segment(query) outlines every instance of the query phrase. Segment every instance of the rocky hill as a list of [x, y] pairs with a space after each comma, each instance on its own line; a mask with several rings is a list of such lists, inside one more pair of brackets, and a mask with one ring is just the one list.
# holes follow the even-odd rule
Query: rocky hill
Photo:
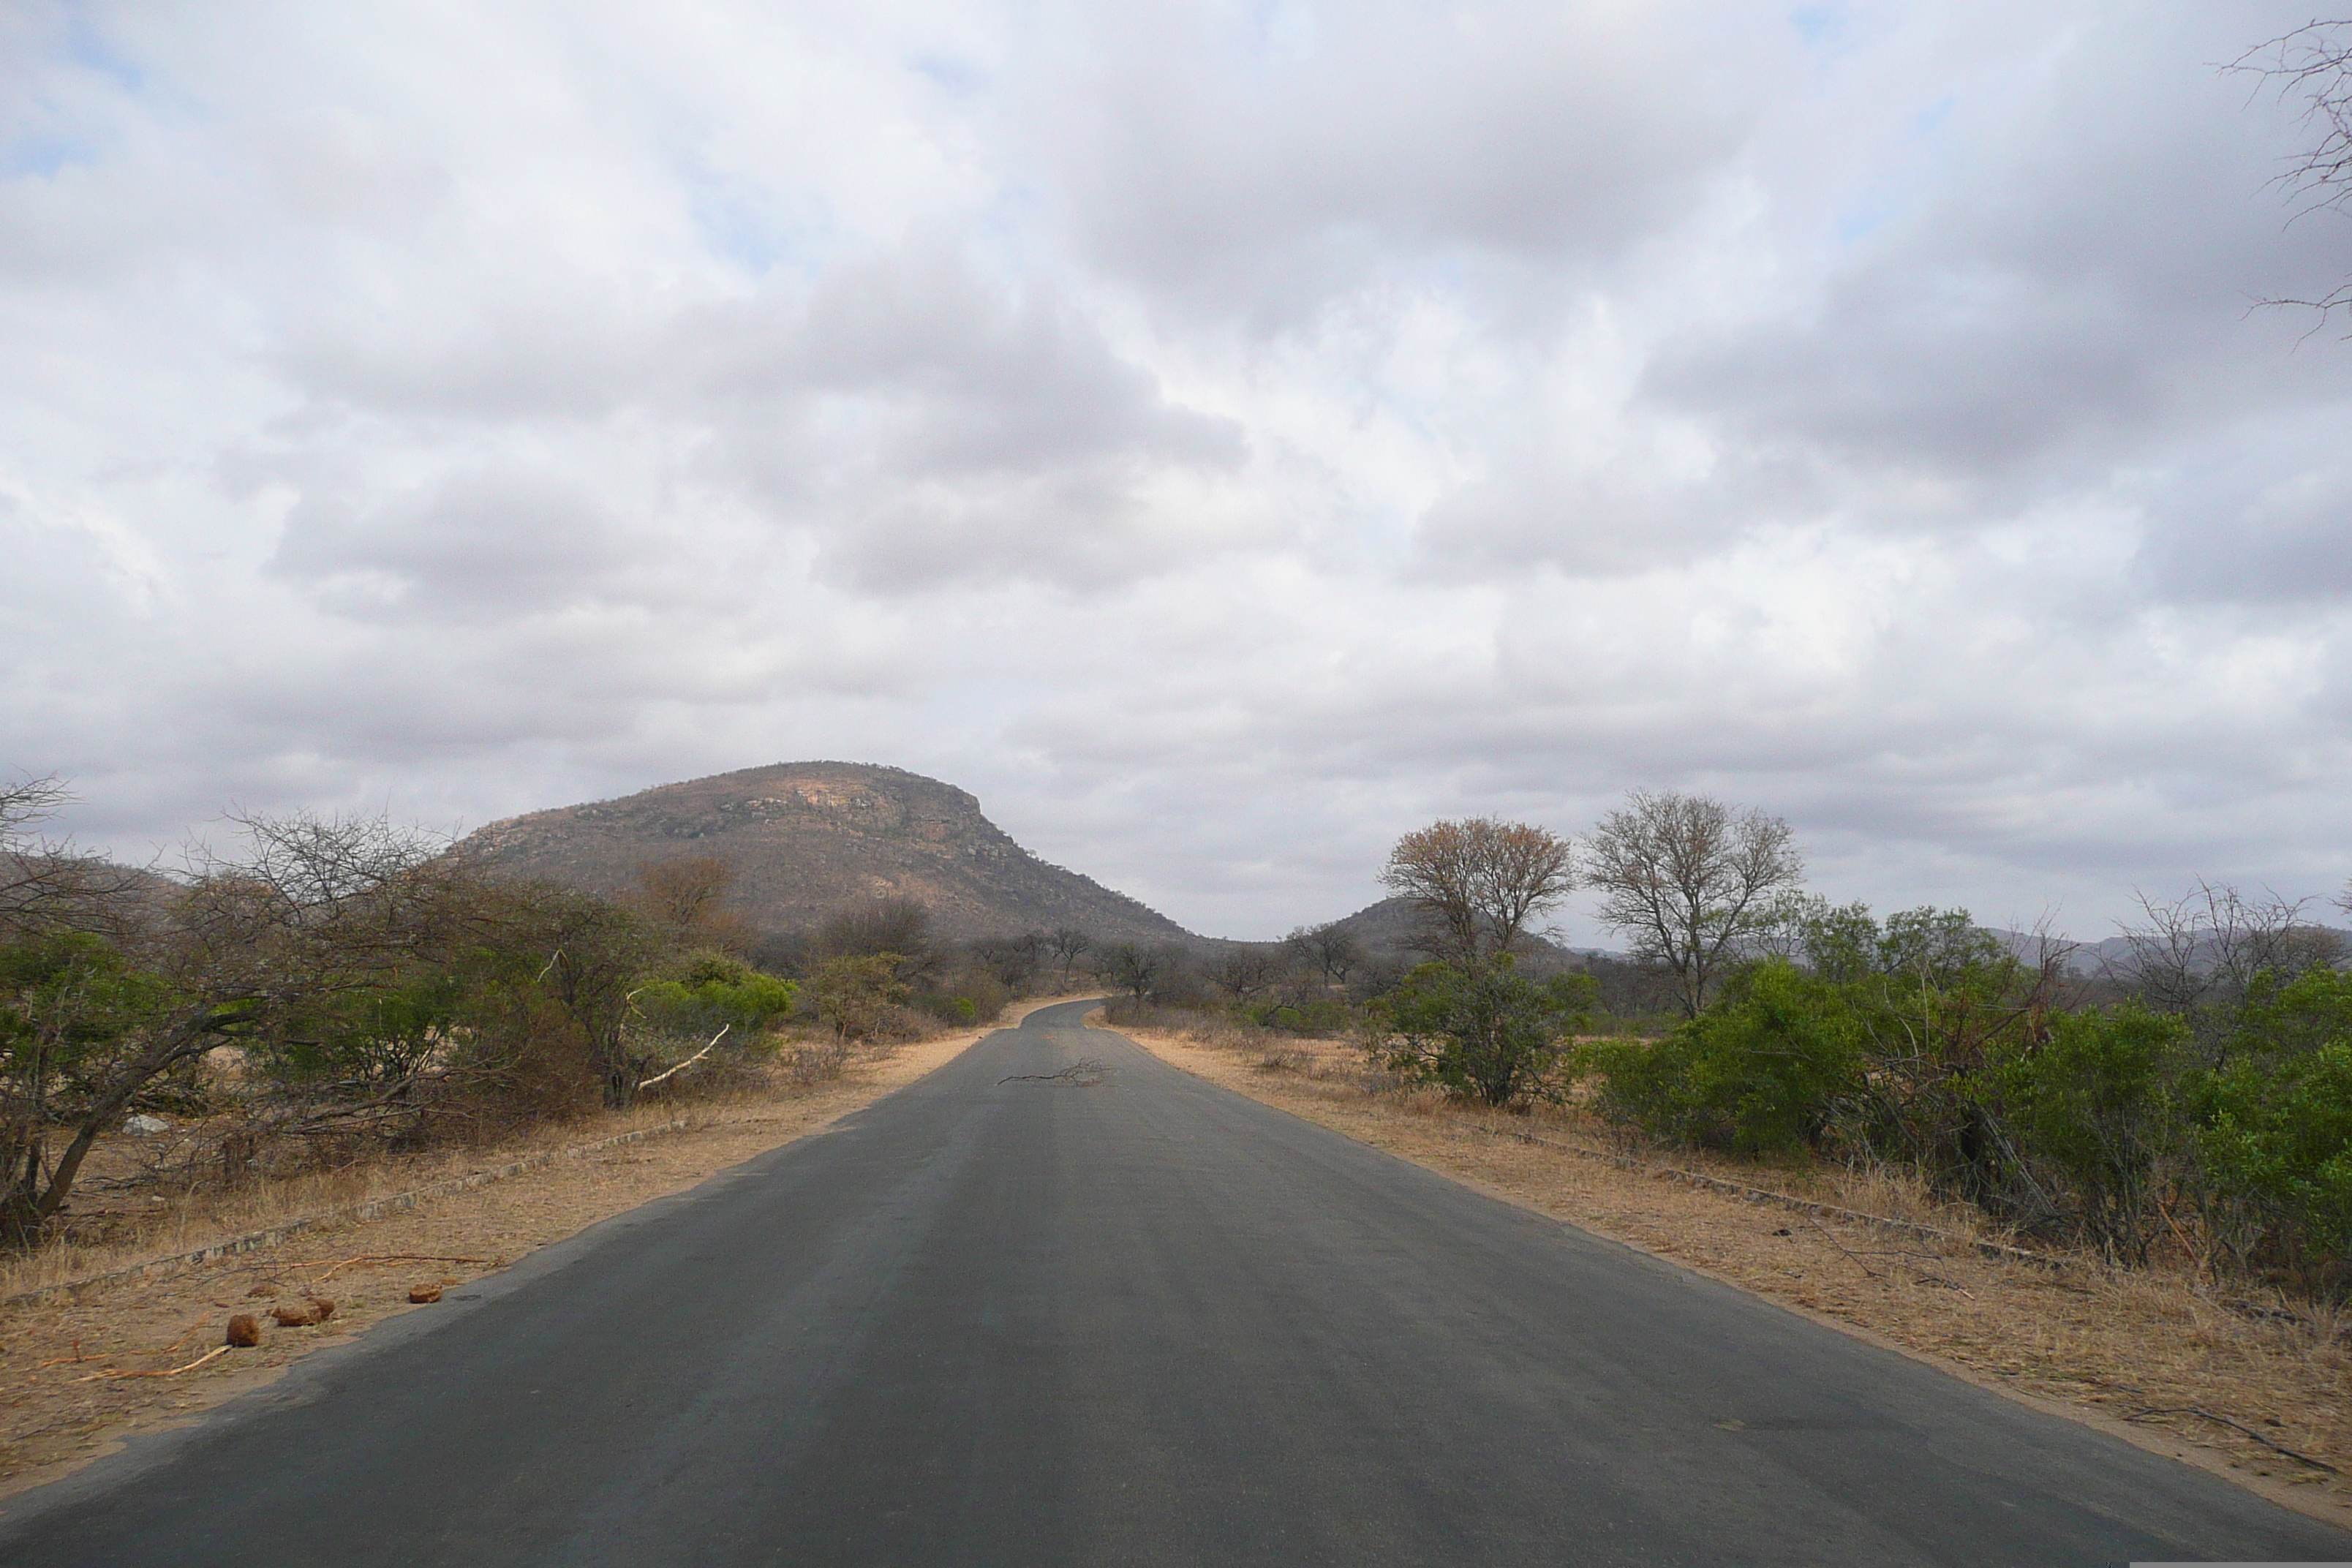
[[813, 927], [845, 905], [885, 897], [911, 897], [930, 910], [935, 934], [950, 941], [1069, 925], [1104, 941], [1186, 941], [1184, 930], [1136, 900], [1032, 855], [984, 816], [974, 795], [940, 782], [891, 767], [812, 761], [760, 767], [654, 788], [622, 799], [546, 810], [489, 825], [463, 839], [452, 851], [497, 875], [551, 880], [609, 895], [627, 889], [645, 864], [710, 855], [731, 862], [738, 875], [730, 901], [754, 928], [785, 933]]

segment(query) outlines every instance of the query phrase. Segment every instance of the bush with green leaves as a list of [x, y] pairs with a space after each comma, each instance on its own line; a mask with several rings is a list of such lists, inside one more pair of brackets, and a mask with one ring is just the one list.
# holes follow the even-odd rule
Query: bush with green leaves
[[942, 965], [929, 984], [916, 989], [911, 1005], [951, 1026], [969, 1026], [996, 1016], [1012, 999], [1012, 991], [987, 964], [968, 959], [960, 963]]
[[2352, 1040], [2352, 973], [2316, 967], [2290, 977], [2269, 972], [2257, 975], [2248, 988], [2247, 999], [2224, 1043], [2221, 1054], [2224, 1066], [2244, 1063], [2275, 1066], [2335, 1044]]
[[2245, 1263], [2277, 1262], [2315, 1286], [2329, 1283], [2341, 1289], [2352, 1247], [2352, 1042], [2336, 1041], [2269, 1068], [2244, 1062], [2212, 1076], [2201, 1085], [2200, 1124], [2197, 1133], [2205, 1186], [2217, 1231]]
[[2051, 1015], [2041, 1030], [2006, 1041], [1981, 1087], [2023, 1181], [2035, 1185], [2051, 1212], [2066, 1215], [2114, 1259], [2145, 1264], [2163, 1181], [2185, 1142], [2179, 1091], [2192, 1061], [2192, 1036], [2185, 1020], [2136, 1005]]
[[[0, 1233], [16, 1239], [33, 1232], [62, 1199], [44, 1204], [51, 1195], [50, 1135], [101, 1114], [114, 1117], [142, 1102], [128, 1095], [110, 1110], [121, 1058], [135, 1051], [146, 1034], [169, 1015], [172, 997], [160, 978], [133, 965], [117, 947], [95, 935], [59, 931], [33, 936], [0, 947]], [[163, 1106], [193, 1091], [191, 1063], [141, 1083], [146, 1104]]]
[[683, 976], [652, 982], [638, 988], [635, 999], [645, 1027], [654, 1034], [709, 1038], [726, 1028], [740, 1046], [754, 1046], [770, 1026], [791, 1015], [801, 989], [796, 983], [761, 973], [723, 953], [705, 952], [693, 955]]
[[2352, 1285], [2352, 973], [2314, 969], [2284, 984], [2261, 982], [2229, 1045], [2226, 1065], [2193, 1083], [2200, 1192], [2212, 1233], [2242, 1264], [2283, 1268], [2313, 1289], [2340, 1291]]
[[469, 1004], [478, 977], [454, 964], [393, 979], [376, 988], [323, 999], [287, 1026], [247, 1047], [247, 1065], [265, 1080], [317, 1095], [341, 1089], [365, 1091], [412, 1078], [439, 1053], [446, 1054], [469, 1015]]
[[1416, 967], [1367, 1013], [1373, 1059], [1410, 1081], [1439, 1087], [1459, 1098], [1499, 1108], [1514, 1106], [1556, 1090], [1555, 1069], [1591, 1006], [1594, 984], [1586, 975], [1563, 973], [1538, 982], [1519, 973], [1508, 953], [1466, 962], [1434, 962]]
[[1721, 1000], [1658, 1042], [1622, 1038], [1590, 1041], [1579, 1054], [1579, 1068], [1595, 1081], [1594, 1110], [1608, 1119], [1635, 1126], [1653, 1136], [1697, 1146], [1760, 1153], [1817, 1145], [1860, 1089], [1865, 1060], [1863, 1023], [1841, 988], [1776, 960], [1752, 967], [1734, 977]]

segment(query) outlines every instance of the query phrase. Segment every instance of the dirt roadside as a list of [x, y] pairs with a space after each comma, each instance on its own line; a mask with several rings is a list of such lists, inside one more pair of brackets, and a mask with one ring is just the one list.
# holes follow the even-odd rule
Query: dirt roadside
[[[58, 1479], [117, 1448], [127, 1434], [165, 1428], [278, 1376], [293, 1361], [401, 1313], [435, 1309], [408, 1301], [412, 1287], [457, 1287], [615, 1215], [692, 1186], [724, 1169], [823, 1128], [941, 1066], [982, 1037], [1060, 998], [1016, 1003], [989, 1026], [893, 1048], [856, 1060], [839, 1079], [802, 1089], [643, 1111], [633, 1120], [651, 1128], [684, 1117], [686, 1127], [602, 1149], [362, 1222], [319, 1226], [280, 1244], [149, 1279], [97, 1284], [54, 1300], [0, 1306], [0, 1499]], [[269, 1310], [299, 1307], [313, 1295], [334, 1300], [333, 1315], [318, 1326], [278, 1327]], [[214, 1354], [235, 1314], [259, 1319], [260, 1344]], [[619, 1121], [572, 1131], [569, 1143], [591, 1143], [632, 1129]], [[490, 1169], [514, 1157], [513, 1150], [478, 1150], [467, 1163]]]
[[[2109, 1269], [2091, 1259], [2058, 1271], [1979, 1254], [1966, 1240], [1945, 1243], [1765, 1205], [1522, 1140], [1521, 1133], [1573, 1138], [1575, 1129], [1453, 1107], [1430, 1095], [1376, 1094], [1365, 1087], [1362, 1058], [1340, 1041], [1214, 1044], [1167, 1031], [1120, 1026], [1118, 1031], [1179, 1068], [1520, 1205], [1670, 1260], [2030, 1405], [2088, 1423], [2148, 1449], [2204, 1467], [2299, 1512], [2352, 1528], [2352, 1334], [2339, 1320], [2241, 1300], [2181, 1276]], [[1921, 1215], [1848, 1190], [1804, 1194], [1894, 1217], [1950, 1223], [1949, 1214]], [[1781, 1184], [1750, 1168], [1740, 1173], [1759, 1185]]]

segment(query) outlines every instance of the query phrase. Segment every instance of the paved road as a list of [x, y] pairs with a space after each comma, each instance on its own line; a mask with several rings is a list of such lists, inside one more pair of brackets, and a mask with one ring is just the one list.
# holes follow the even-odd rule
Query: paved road
[[[2205, 1558], [2352, 1559], [2352, 1539], [2096, 1433], [2033, 1413], [1711, 1283], [1510, 1207], [1169, 1069], [1115, 1036], [1082, 1030], [1077, 1003], [1044, 1011], [843, 1125], [536, 1256], [455, 1304], [403, 1318], [205, 1421], [7, 1506], [0, 1557], [7, 1564], [684, 1564], [2087, 1563]], [[1095, 1087], [1000, 1079], [1055, 1071], [1087, 1056], [1111, 1069]]]

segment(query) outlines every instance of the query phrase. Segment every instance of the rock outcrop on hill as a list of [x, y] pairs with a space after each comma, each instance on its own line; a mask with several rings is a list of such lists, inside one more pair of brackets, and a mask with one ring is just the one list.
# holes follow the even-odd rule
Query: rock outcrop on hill
[[738, 876], [730, 901], [754, 928], [780, 933], [806, 930], [846, 905], [880, 898], [910, 897], [929, 909], [934, 933], [950, 941], [1073, 926], [1103, 942], [1186, 942], [1184, 930], [1138, 901], [1032, 855], [982, 815], [976, 797], [950, 784], [892, 767], [812, 761], [760, 767], [654, 788], [621, 799], [541, 811], [489, 825], [463, 839], [452, 851], [494, 875], [550, 880], [611, 896], [631, 888], [642, 866], [666, 860], [713, 855], [732, 864]]

